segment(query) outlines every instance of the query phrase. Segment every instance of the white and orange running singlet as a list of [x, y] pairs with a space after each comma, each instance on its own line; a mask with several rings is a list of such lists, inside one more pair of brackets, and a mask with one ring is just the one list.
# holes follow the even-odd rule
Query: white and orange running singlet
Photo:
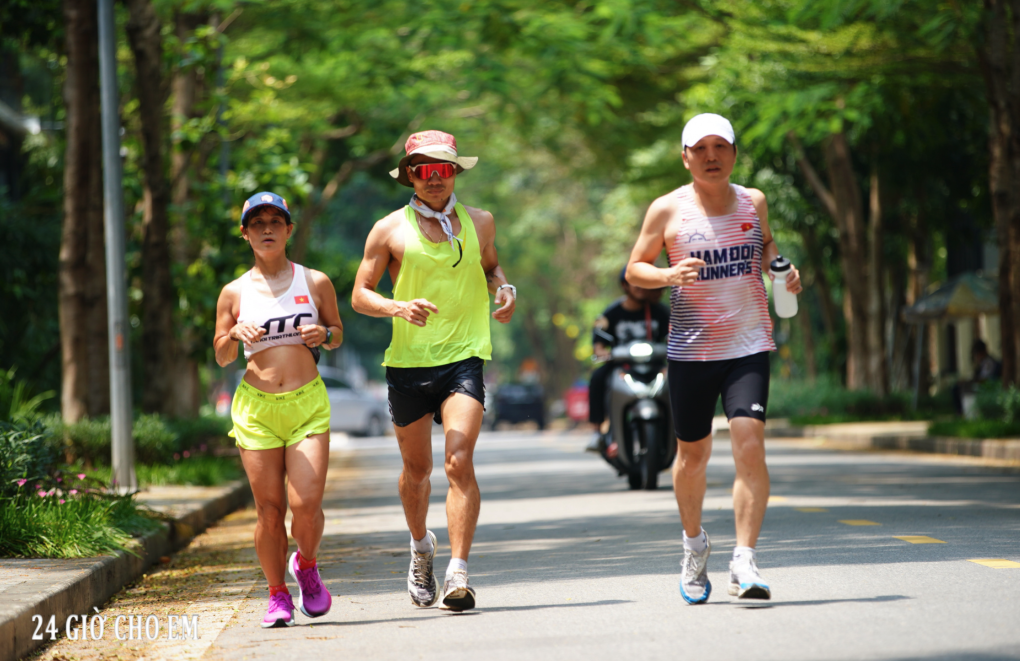
[[290, 288], [279, 298], [265, 296], [259, 293], [251, 279], [251, 269], [241, 277], [241, 293], [239, 309], [238, 322], [252, 322], [266, 329], [266, 334], [253, 344], [244, 343], [244, 354], [247, 361], [253, 354], [273, 347], [291, 344], [304, 344], [298, 326], [319, 323], [318, 311], [308, 286], [304, 266], [292, 263], [292, 282]]
[[673, 287], [671, 293], [671, 327], [668, 344], [668, 359], [676, 361], [708, 361], [733, 359], [775, 349], [761, 265], [763, 240], [760, 222], [750, 196], [744, 187], [732, 184], [738, 200], [738, 210], [730, 215], [705, 217], [695, 200], [691, 184], [678, 188], [680, 224], [669, 253], [670, 265], [692, 256], [707, 262], [700, 270], [698, 280], [686, 287]]

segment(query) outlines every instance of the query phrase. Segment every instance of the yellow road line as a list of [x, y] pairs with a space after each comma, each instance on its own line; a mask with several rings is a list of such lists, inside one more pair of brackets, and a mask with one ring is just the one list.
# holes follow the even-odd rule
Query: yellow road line
[[945, 541], [936, 539], [928, 536], [918, 535], [920, 536], [895, 536], [895, 538], [913, 544], [945, 544]]
[[992, 568], [1020, 568], [1020, 563], [1004, 559], [969, 559], [968, 561]]
[[824, 508], [814, 507], [802, 507], [800, 508], [794, 508], [798, 511], [808, 513], [812, 513], [827, 512], [828, 510]]
[[882, 524], [868, 520], [840, 520], [839, 522], [847, 525], [854, 526], [878, 526]]

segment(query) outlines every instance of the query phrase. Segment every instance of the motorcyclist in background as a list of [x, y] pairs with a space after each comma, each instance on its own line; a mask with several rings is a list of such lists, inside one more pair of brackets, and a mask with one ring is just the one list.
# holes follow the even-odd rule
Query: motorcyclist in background
[[[665, 342], [669, 331], [670, 317], [669, 309], [659, 302], [664, 289], [646, 289], [629, 284], [625, 279], [626, 265], [619, 274], [619, 281], [624, 295], [606, 308], [594, 324], [592, 344], [595, 358], [604, 360], [609, 357], [612, 347], [637, 340], [647, 340], [653, 342]], [[609, 424], [606, 418], [606, 387], [613, 365], [606, 361], [592, 372], [589, 387], [589, 421], [594, 425], [594, 438], [585, 450], [600, 453], [605, 447]]]

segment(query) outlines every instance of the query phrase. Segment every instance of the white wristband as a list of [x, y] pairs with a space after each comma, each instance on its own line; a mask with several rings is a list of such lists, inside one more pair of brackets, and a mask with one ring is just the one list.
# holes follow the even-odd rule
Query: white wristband
[[503, 284], [498, 287], [496, 291], [496, 295], [504, 288], [509, 288], [514, 299], [516, 302], [517, 292], [516, 287], [511, 284]]

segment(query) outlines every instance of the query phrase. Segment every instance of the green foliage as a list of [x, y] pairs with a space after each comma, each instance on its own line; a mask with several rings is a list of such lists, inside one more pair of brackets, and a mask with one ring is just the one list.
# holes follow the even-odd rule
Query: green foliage
[[[218, 486], [240, 478], [244, 473], [237, 458], [227, 457], [193, 456], [187, 458], [183, 457], [170, 464], [136, 464], [135, 469], [140, 489], [150, 486], [177, 485], [208, 486]], [[99, 467], [94, 473], [97, 478], [107, 481], [111, 480], [112, 470], [108, 467]]]
[[768, 411], [770, 419], [788, 417], [795, 424], [819, 424], [873, 420], [929, 419], [934, 415], [949, 414], [952, 410], [948, 397], [928, 398], [919, 403], [918, 411], [912, 411], [910, 393], [896, 392], [883, 396], [878, 396], [866, 390], [847, 391], [836, 379], [828, 378], [812, 382], [804, 380], [774, 380], [770, 387]]
[[0, 370], [0, 421], [21, 421], [33, 418], [44, 402], [55, 395], [51, 390], [32, 396], [30, 387], [26, 382], [15, 379], [17, 368], [13, 367], [5, 371]]
[[1020, 424], [1020, 394], [1020, 390], [1015, 384], [1001, 390], [999, 398], [999, 402], [1003, 410], [1003, 421], [1008, 424], [1015, 425]]
[[929, 436], [943, 436], [976, 439], [1015, 438], [1020, 436], [1020, 421], [1006, 421], [999, 419], [982, 419], [974, 420], [955, 419], [934, 421], [928, 429]]
[[52, 495], [36, 496], [25, 495], [0, 501], [0, 557], [45, 558], [71, 558], [92, 557], [123, 550], [134, 554], [132, 538], [157, 530], [160, 525], [158, 520], [139, 509], [133, 498], [106, 496], [94, 493], [60, 497], [67, 494], [52, 493]]
[[29, 483], [33, 485], [48, 478], [59, 457], [58, 451], [59, 441], [41, 422], [0, 422], [0, 499], [10, 498], [21, 491], [24, 486]]
[[[136, 460], [142, 464], [154, 464], [171, 465], [182, 456], [208, 452], [216, 446], [225, 444], [229, 424], [226, 419], [206, 416], [195, 419], [167, 419], [154, 414], [143, 414], [136, 418], [131, 428], [136, 450]], [[111, 454], [111, 428], [109, 418], [83, 419], [71, 424], [64, 424], [59, 417], [55, 416], [46, 419], [47, 424], [53, 432], [66, 438], [69, 457], [75, 461], [83, 461], [86, 465], [109, 466]]]

